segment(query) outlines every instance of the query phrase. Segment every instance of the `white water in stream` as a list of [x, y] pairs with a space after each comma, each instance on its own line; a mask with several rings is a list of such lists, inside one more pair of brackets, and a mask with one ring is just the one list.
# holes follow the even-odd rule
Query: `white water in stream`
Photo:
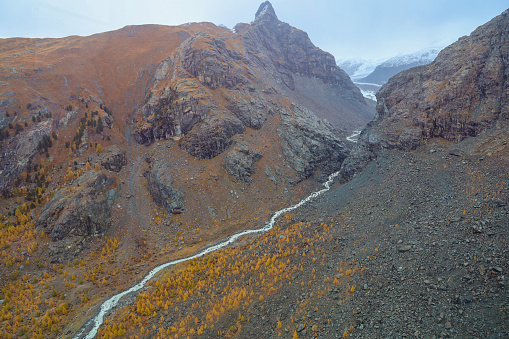
[[[113, 308], [117, 305], [121, 298], [128, 294], [139, 291], [158, 272], [170, 266], [174, 265], [200, 257], [212, 252], [230, 245], [241, 237], [249, 234], [266, 232], [272, 229], [278, 217], [301, 206], [320, 195], [329, 190], [334, 178], [340, 173], [337, 172], [330, 175], [327, 181], [323, 184], [325, 188], [315, 192], [310, 195], [296, 204], [278, 211], [273, 215], [269, 222], [265, 224], [265, 226], [259, 229], [247, 230], [241, 232], [233, 235], [225, 241], [205, 249], [192, 256], [171, 261], [158, 266], [153, 269], [138, 283], [129, 289], [111, 297], [102, 304], [98, 313], [91, 321], [93, 321], [93, 327], [84, 338], [91, 339], [95, 337], [98, 331], [99, 327], [103, 324], [105, 315]], [[82, 330], [74, 338], [81, 338], [86, 327], [85, 325]]]
[[359, 135], [361, 134], [361, 130], [354, 130], [351, 135], [345, 138], [349, 141], [352, 142], [357, 143]]

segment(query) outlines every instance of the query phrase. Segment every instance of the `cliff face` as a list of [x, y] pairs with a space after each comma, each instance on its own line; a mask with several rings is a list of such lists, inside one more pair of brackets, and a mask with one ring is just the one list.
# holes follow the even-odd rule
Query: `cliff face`
[[313, 44], [306, 33], [285, 23], [278, 20], [270, 3], [266, 2], [261, 5], [254, 22], [249, 25], [245, 24], [238, 24], [234, 30], [241, 35], [245, 58], [258, 68], [266, 71], [264, 78], [272, 81], [280, 92], [296, 103], [311, 110], [320, 118], [326, 118], [338, 130], [344, 129], [351, 131], [364, 125], [373, 115], [373, 110], [345, 72], [337, 66], [334, 57], [330, 54], [321, 50]]
[[395, 149], [409, 150], [414, 149], [431, 138], [441, 138], [457, 143], [467, 138], [503, 130], [507, 127], [509, 120], [509, 86], [507, 81], [509, 73], [509, 11], [505, 12], [474, 31], [470, 36], [460, 38], [457, 42], [442, 50], [433, 63], [404, 71], [395, 76], [378, 92], [377, 115], [373, 121], [369, 123], [361, 135], [358, 143], [342, 167], [343, 178], [348, 178], [361, 169], [383, 149]]
[[[279, 21], [270, 3], [266, 2], [261, 5], [252, 24], [238, 24], [235, 28], [235, 33], [225, 29], [220, 34], [198, 33], [188, 39], [156, 68], [152, 88], [138, 117], [135, 133], [137, 142], [148, 145], [157, 140], [178, 139], [182, 150], [200, 159], [214, 158], [233, 145], [233, 136], [246, 133], [249, 129], [263, 130], [266, 122], [272, 117], [282, 122], [279, 142], [284, 145], [295, 144], [288, 139], [310, 139], [321, 147], [315, 147], [316, 152], [325, 151], [314, 157], [299, 157], [304, 162], [297, 165], [292, 152], [285, 152], [286, 157], [301, 178], [308, 178], [317, 168], [329, 168], [324, 164], [329, 161], [327, 149], [340, 150], [341, 156], [335, 157], [335, 161], [344, 159], [346, 153], [341, 143], [341, 134], [332, 129], [347, 131], [363, 125], [373, 115], [368, 104], [346, 74], [335, 63], [334, 57], [314, 46], [304, 32]], [[284, 121], [286, 116], [295, 116], [309, 129], [291, 129]], [[328, 119], [332, 124], [326, 132], [314, 122], [315, 117]], [[303, 114], [298, 106], [306, 110], [308, 114]], [[230, 168], [229, 173], [238, 173]], [[331, 167], [339, 167], [340, 163]]]

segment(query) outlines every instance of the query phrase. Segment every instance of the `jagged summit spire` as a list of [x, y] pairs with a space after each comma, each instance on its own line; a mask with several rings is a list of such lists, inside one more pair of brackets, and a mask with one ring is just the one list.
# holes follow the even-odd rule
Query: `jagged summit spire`
[[278, 20], [278, 18], [270, 2], [268, 1], [264, 1], [259, 7], [255, 15], [255, 21], [269, 21]]

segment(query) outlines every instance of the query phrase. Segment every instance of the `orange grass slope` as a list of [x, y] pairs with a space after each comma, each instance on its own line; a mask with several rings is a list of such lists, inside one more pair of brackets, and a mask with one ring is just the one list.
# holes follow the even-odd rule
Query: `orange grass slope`
[[57, 39], [36, 39], [18, 38], [0, 39], [0, 59], [2, 63], [0, 70], [0, 77], [2, 81], [1, 92], [13, 92], [19, 104], [11, 110], [20, 110], [30, 103], [49, 100], [62, 108], [72, 99], [96, 97], [115, 111], [123, 111], [145, 95], [143, 88], [146, 86], [153, 68], [165, 58], [186, 39], [197, 32], [218, 32], [224, 30], [210, 23], [194, 23], [177, 26], [146, 25], [140, 26], [127, 26], [118, 30], [85, 37], [73, 36]]

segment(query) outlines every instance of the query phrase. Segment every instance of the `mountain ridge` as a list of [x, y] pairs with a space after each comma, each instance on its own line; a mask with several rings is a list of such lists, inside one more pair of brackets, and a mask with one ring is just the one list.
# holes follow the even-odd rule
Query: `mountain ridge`
[[[409, 68], [430, 63], [434, 60], [443, 47], [430, 47], [410, 53], [398, 55], [390, 58], [374, 60], [354, 59], [342, 59], [337, 61], [338, 65], [347, 72], [354, 82], [361, 83], [372, 83], [382, 85], [393, 75]], [[384, 72], [389, 75], [378, 75], [378, 73], [382, 73]], [[383, 69], [395, 68], [393, 70], [383, 70]]]
[[[506, 53], [503, 35], [509, 28], [508, 11], [505, 12], [475, 30], [470, 36], [461, 38], [456, 42], [442, 50], [431, 64], [416, 67], [399, 73], [383, 86], [377, 94], [377, 115], [367, 126], [360, 135], [359, 141], [343, 166], [342, 171], [344, 177], [350, 177], [376, 156], [376, 152], [382, 149], [391, 149], [412, 150], [432, 139], [439, 137], [458, 143], [466, 139], [479, 136], [495, 128], [500, 132], [499, 138], [506, 133], [507, 123], [507, 106], [501, 103], [508, 101], [504, 74], [505, 64], [504, 53]], [[475, 77], [471, 75], [477, 72], [485, 73], [486, 77]]]
[[[507, 87], [508, 11], [442, 51], [432, 64], [410, 69], [391, 78], [378, 94], [377, 115], [365, 126], [357, 143], [345, 141], [348, 133], [370, 119], [364, 98], [330, 55], [313, 45], [306, 33], [278, 20], [271, 4], [262, 2], [252, 23], [239, 23], [233, 31], [207, 23], [168, 27], [131, 27], [105, 35], [49, 41], [12, 41], [0, 52], [6, 66], [0, 72], [0, 132], [2, 190], [0, 217], [0, 337], [83, 338], [98, 314], [98, 337], [169, 338], [337, 337], [352, 338], [418, 337], [506, 337], [509, 311], [507, 287], [509, 224]], [[100, 311], [102, 304], [120, 293], [128, 294], [109, 312]], [[152, 269], [170, 262], [180, 262], [152, 276]], [[137, 293], [126, 293], [134, 285]]]

